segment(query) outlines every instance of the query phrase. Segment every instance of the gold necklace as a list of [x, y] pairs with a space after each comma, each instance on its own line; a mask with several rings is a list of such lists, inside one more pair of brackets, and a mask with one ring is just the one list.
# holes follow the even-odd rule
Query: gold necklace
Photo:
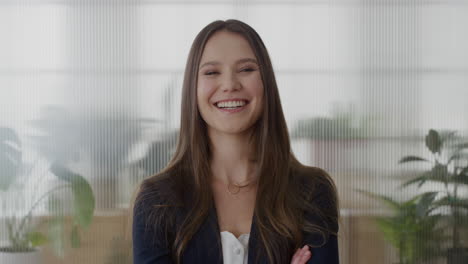
[[[227, 189], [228, 191], [231, 195], [235, 195], [239, 193], [241, 189], [249, 186], [253, 184], [255, 182], [253, 181], [249, 183], [248, 183], [245, 185], [240, 185], [235, 183], [231, 184], [229, 181], [228, 184]], [[237, 191], [235, 192], [231, 192], [230, 187], [232, 184], [233, 186], [237, 187]]]

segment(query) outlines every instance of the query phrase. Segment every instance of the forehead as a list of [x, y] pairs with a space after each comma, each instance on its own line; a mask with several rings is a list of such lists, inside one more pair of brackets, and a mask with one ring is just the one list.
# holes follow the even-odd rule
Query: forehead
[[255, 59], [255, 55], [247, 40], [243, 36], [239, 34], [225, 31], [220, 31], [215, 33], [210, 37], [205, 46], [200, 63], [201, 64], [210, 61], [217, 61], [221, 63], [232, 63], [236, 61], [241, 58], [251, 58]]

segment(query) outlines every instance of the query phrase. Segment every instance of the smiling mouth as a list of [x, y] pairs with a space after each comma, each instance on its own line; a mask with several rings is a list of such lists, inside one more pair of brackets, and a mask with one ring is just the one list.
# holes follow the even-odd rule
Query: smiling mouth
[[214, 107], [215, 106], [219, 109], [229, 110], [242, 108], [248, 104], [250, 102], [246, 100], [233, 100], [231, 101], [225, 101], [214, 103]]

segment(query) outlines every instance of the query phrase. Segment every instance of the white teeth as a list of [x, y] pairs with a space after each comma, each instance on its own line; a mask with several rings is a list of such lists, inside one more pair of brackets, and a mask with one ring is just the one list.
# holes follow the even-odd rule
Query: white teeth
[[220, 108], [230, 108], [241, 107], [245, 105], [246, 103], [246, 101], [224, 101], [226, 102], [221, 102], [217, 103], [217, 106]]

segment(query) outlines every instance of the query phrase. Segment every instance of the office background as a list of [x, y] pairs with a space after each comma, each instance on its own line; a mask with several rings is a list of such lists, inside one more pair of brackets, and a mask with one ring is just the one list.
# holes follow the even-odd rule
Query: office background
[[[340, 240], [340, 257], [343, 264], [402, 263], [409, 248], [417, 248], [418, 256], [404, 263], [447, 263], [447, 256], [432, 256], [433, 250], [419, 249], [417, 245], [435, 238], [437, 250], [450, 250], [452, 238], [444, 242], [431, 234], [430, 227], [424, 233], [408, 229], [416, 238], [402, 238], [404, 247], [399, 249], [388, 239], [402, 234], [384, 228], [377, 218], [391, 220], [401, 212], [371, 194], [385, 195], [401, 203], [426, 192], [453, 190], [455, 184], [432, 180], [402, 188], [402, 184], [432, 168], [432, 163], [422, 162], [398, 163], [406, 155], [422, 156], [433, 162], [435, 157], [447, 161], [449, 154], [468, 139], [468, 1], [464, 0], [116, 0], [0, 0], [0, 137], [1, 176], [0, 202], [0, 248], [12, 245], [8, 222], [17, 230], [26, 215], [28, 231], [36, 235], [36, 242], [47, 240], [38, 250], [44, 263], [131, 263], [128, 218], [130, 202], [138, 182], [163, 168], [174, 149], [179, 123], [183, 71], [191, 42], [202, 27], [215, 20], [235, 18], [250, 24], [263, 38], [272, 59], [295, 154], [304, 164], [325, 168], [334, 179], [339, 191], [341, 219]], [[87, 185], [76, 186], [50, 167], [54, 164], [81, 178], [91, 187], [92, 199], [75, 195]], [[437, 227], [452, 221], [453, 207], [441, 206], [432, 211], [419, 212], [417, 222], [441, 214]], [[75, 222], [77, 199], [85, 203], [94, 200], [92, 219]], [[467, 151], [461, 150], [447, 170], [457, 174], [468, 164]], [[457, 197], [466, 203], [456, 211], [465, 215], [467, 193], [466, 184], [457, 184]], [[427, 144], [444, 140], [443, 152], [434, 156]], [[467, 248], [468, 237], [460, 228], [460, 242]], [[435, 203], [443, 193], [425, 199]], [[441, 232], [450, 236], [453, 230], [449, 228]]]

